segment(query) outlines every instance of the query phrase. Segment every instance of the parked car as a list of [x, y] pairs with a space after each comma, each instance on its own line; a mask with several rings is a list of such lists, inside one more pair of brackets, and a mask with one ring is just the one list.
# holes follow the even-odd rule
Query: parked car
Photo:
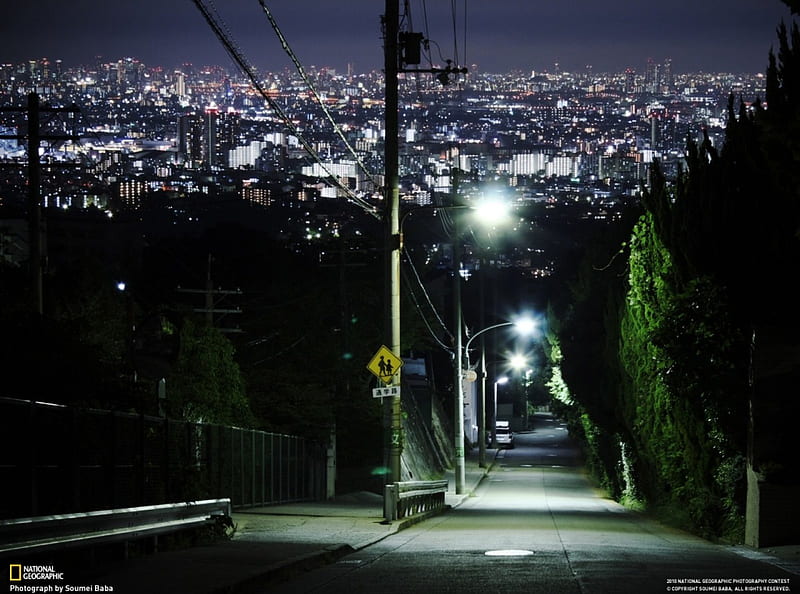
[[508, 421], [497, 421], [495, 431], [496, 441], [498, 448], [514, 449], [514, 437], [513, 433], [510, 429]]

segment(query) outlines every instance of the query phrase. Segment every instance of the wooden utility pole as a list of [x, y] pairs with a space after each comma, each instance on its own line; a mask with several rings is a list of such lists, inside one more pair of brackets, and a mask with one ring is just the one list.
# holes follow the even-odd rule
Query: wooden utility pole
[[[457, 68], [449, 59], [445, 68], [422, 69], [417, 66], [421, 63], [420, 47], [424, 36], [420, 33], [400, 32], [400, 17], [399, 0], [386, 0], [383, 21], [384, 32], [385, 114], [385, 193], [386, 207], [387, 301], [386, 314], [388, 341], [393, 355], [400, 359], [401, 344], [400, 329], [400, 252], [402, 248], [399, 215], [399, 104], [398, 81], [400, 72], [434, 74], [443, 85], [449, 84], [451, 75], [466, 74], [466, 68]], [[401, 396], [386, 397], [385, 414], [390, 420], [390, 438], [387, 453], [389, 472], [389, 482], [400, 482], [401, 460], [403, 442], [401, 408]], [[456, 481], [457, 493], [463, 492], [464, 473], [463, 416], [459, 411], [463, 404], [463, 391], [456, 389], [457, 415], [462, 421], [456, 425], [461, 427], [460, 438], [456, 427]], [[391, 378], [391, 386], [399, 386], [401, 381], [399, 372]], [[457, 358], [462, 356], [458, 347]]]
[[29, 264], [31, 280], [33, 310], [41, 316], [43, 313], [43, 278], [46, 267], [46, 257], [41, 198], [40, 151], [41, 141], [78, 140], [78, 135], [50, 134], [42, 134], [40, 127], [40, 116], [41, 112], [52, 113], [79, 113], [79, 108], [74, 105], [69, 107], [57, 108], [41, 107], [37, 93], [29, 93], [26, 108], [0, 108], [0, 111], [11, 112], [27, 112], [27, 134], [3, 135], [0, 138], [23, 140], [27, 140], [28, 180]]
[[[387, 236], [387, 264], [388, 294], [387, 323], [389, 346], [393, 354], [400, 359], [401, 352], [400, 325], [400, 255], [399, 204], [398, 87], [399, 59], [399, 0], [386, 0], [384, 20], [385, 86], [385, 188]], [[401, 408], [401, 396], [390, 396], [385, 399], [390, 421], [390, 438], [388, 448], [389, 482], [399, 482], [401, 478], [401, 460], [403, 443]], [[399, 386], [401, 381], [400, 374], [396, 373], [391, 380], [391, 385]]]
[[[211, 270], [212, 266], [213, 258], [212, 254], [208, 254], [206, 279], [205, 288], [201, 289], [187, 288], [177, 287], [178, 293], [197, 294], [202, 294], [204, 297], [204, 307], [194, 307], [192, 312], [204, 314], [206, 323], [210, 326], [216, 326], [220, 332], [229, 334], [242, 332], [241, 328], [223, 326], [220, 322], [221, 317], [231, 314], [241, 314], [243, 310], [239, 307], [220, 307], [218, 302], [231, 296], [240, 296], [244, 293], [239, 289], [231, 290], [226, 290], [219, 288], [215, 289], [213, 283]], [[215, 314], [219, 314], [220, 318], [215, 318]]]

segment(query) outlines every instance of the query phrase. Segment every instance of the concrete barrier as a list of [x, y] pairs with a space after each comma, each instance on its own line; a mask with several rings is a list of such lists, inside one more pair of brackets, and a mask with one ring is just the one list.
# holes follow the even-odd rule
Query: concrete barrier
[[448, 480], [440, 480], [436, 481], [413, 481], [397, 482], [385, 485], [384, 502], [384, 517], [387, 522], [402, 519], [416, 515], [443, 509], [445, 505], [445, 497], [448, 487]]

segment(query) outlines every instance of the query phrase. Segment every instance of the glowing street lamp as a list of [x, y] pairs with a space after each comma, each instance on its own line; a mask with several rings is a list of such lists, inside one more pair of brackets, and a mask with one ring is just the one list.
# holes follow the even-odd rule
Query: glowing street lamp
[[[463, 374], [464, 353], [468, 353], [468, 347], [472, 340], [480, 334], [497, 327], [514, 325], [514, 322], [507, 322], [486, 328], [475, 335], [466, 343], [466, 347], [462, 346], [461, 307], [461, 293], [459, 218], [455, 217], [453, 240], [453, 280], [454, 284], [453, 293], [455, 329], [454, 368], [454, 390], [455, 404], [454, 449], [455, 493], [462, 494], [465, 489], [464, 425], [463, 421], [464, 395], [462, 382]], [[506, 218], [510, 209], [508, 205], [499, 201], [482, 201], [472, 205], [455, 204], [447, 206], [423, 206], [409, 210], [399, 221], [398, 226], [400, 247], [403, 243], [403, 227], [406, 219], [411, 213], [421, 210], [443, 210], [466, 209], [476, 211], [481, 223], [497, 224]], [[453, 171], [454, 202], [457, 197], [457, 170]], [[481, 428], [482, 436], [485, 432], [485, 420]], [[485, 407], [485, 396], [482, 403]]]
[[[466, 369], [471, 369], [471, 364], [469, 360], [469, 347], [476, 338], [491, 330], [503, 327], [513, 326], [519, 335], [524, 336], [533, 334], [537, 328], [535, 320], [527, 316], [522, 316], [513, 321], [499, 323], [487, 327], [474, 334], [463, 347], [463, 352], [459, 347], [461, 342], [457, 340], [455, 357], [456, 369], [456, 404], [458, 413], [463, 407], [463, 391], [460, 380], [463, 373], [461, 365], [462, 361], [462, 351], [466, 356]], [[479, 442], [479, 462], [481, 466], [485, 466], [485, 448], [486, 418], [485, 361], [482, 365], [482, 373], [480, 393]], [[456, 473], [456, 485], [459, 486], [459, 474], [464, 468], [465, 463], [463, 449], [456, 451], [455, 463]], [[463, 435], [459, 436], [459, 428], [463, 428], [463, 419], [461, 423], [456, 429], [456, 439], [463, 439]]]
[[475, 211], [475, 215], [482, 225], [494, 226], [506, 224], [510, 219], [511, 208], [509, 202], [494, 197], [480, 200], [475, 203], [471, 208]]
[[527, 365], [527, 359], [524, 355], [520, 354], [515, 354], [510, 357], [509, 361], [509, 365], [512, 369], [516, 370], [520, 370], [524, 369]]
[[466, 343], [464, 347], [464, 351], [467, 355], [467, 359], [469, 359], [469, 347], [475, 338], [491, 330], [502, 327], [513, 326], [517, 333], [521, 336], [530, 336], [537, 330], [538, 326], [535, 320], [529, 317], [521, 317], [514, 321], [504, 322], [493, 325], [483, 329], [474, 334]]

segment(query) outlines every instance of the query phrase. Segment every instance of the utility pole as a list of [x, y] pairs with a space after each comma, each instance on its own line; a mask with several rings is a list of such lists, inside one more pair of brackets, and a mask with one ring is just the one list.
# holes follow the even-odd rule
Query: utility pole
[[[201, 289], [186, 288], [178, 287], [176, 292], [191, 294], [202, 294], [204, 297], [204, 307], [195, 307], [192, 311], [196, 313], [201, 313], [205, 315], [205, 320], [208, 326], [214, 326], [215, 322], [219, 323], [219, 319], [215, 319], [215, 314], [219, 314], [220, 318], [230, 314], [242, 314], [241, 307], [219, 307], [219, 300], [223, 300], [230, 296], [240, 296], [244, 293], [239, 289], [232, 290], [214, 289], [211, 271], [213, 259], [212, 254], [208, 254], [207, 263], [207, 270], [205, 288]], [[219, 325], [218, 330], [223, 333], [230, 334], [243, 332], [239, 327], [226, 327]]]
[[[401, 353], [400, 320], [400, 257], [399, 198], [398, 93], [399, 53], [399, 0], [386, 0], [384, 20], [385, 36], [384, 42], [385, 72], [385, 187], [387, 238], [386, 245], [387, 249], [388, 307], [387, 317], [390, 349], [395, 356], [399, 358]], [[390, 442], [388, 447], [389, 469], [389, 482], [399, 482], [401, 478], [402, 432], [401, 397], [397, 395], [385, 399], [390, 421]], [[399, 386], [401, 380], [399, 372], [392, 377], [391, 386]]]
[[33, 92], [29, 94], [26, 108], [0, 108], [0, 111], [11, 112], [27, 112], [27, 134], [3, 135], [0, 138], [8, 139], [27, 140], [28, 178], [29, 255], [33, 308], [39, 315], [43, 315], [43, 277], [46, 266], [46, 258], [41, 198], [41, 183], [39, 154], [42, 141], [77, 140], [78, 135], [50, 134], [41, 134], [40, 113], [79, 113], [79, 108], [74, 105], [68, 107], [58, 108], [40, 107], [38, 94]]
[[[399, 359], [401, 349], [400, 326], [400, 262], [401, 238], [399, 222], [399, 169], [398, 80], [400, 72], [435, 74], [438, 81], [443, 85], [449, 84], [451, 75], [466, 74], [467, 69], [454, 66], [452, 60], [446, 60], [446, 68], [408, 69], [409, 65], [418, 66], [421, 62], [421, 47], [424, 35], [413, 32], [400, 32], [400, 17], [399, 0], [386, 0], [383, 20], [384, 36], [385, 108], [385, 175], [387, 276], [387, 324], [388, 340], [392, 353]], [[385, 414], [390, 420], [391, 435], [388, 450], [389, 482], [400, 482], [401, 460], [403, 441], [400, 396], [386, 397]], [[456, 414], [460, 421], [456, 425], [456, 477], [457, 493], [463, 493], [464, 473], [463, 421], [463, 393], [458, 380]], [[400, 386], [400, 373], [392, 377], [391, 386]], [[459, 347], [457, 353], [459, 370], [461, 351]], [[458, 338], [460, 342], [461, 331], [459, 327]], [[458, 435], [460, 426], [460, 442]]]
[[[454, 415], [454, 452], [455, 490], [456, 494], [464, 494], [465, 486], [464, 415], [463, 365], [464, 357], [462, 342], [463, 333], [462, 324], [461, 291], [461, 246], [459, 216], [453, 218], [453, 241], [452, 245], [453, 263], [453, 294], [455, 338], [454, 353], [454, 392], [455, 396]], [[453, 206], [458, 206], [458, 170], [454, 167], [451, 171], [452, 195]]]
[[[483, 334], [480, 338], [481, 360], [480, 359], [479, 389], [479, 467], [486, 468], [486, 376], [485, 337]], [[481, 265], [479, 272], [479, 297], [480, 319], [480, 328], [486, 328], [485, 313], [485, 289], [486, 255], [484, 254], [480, 261]]]

